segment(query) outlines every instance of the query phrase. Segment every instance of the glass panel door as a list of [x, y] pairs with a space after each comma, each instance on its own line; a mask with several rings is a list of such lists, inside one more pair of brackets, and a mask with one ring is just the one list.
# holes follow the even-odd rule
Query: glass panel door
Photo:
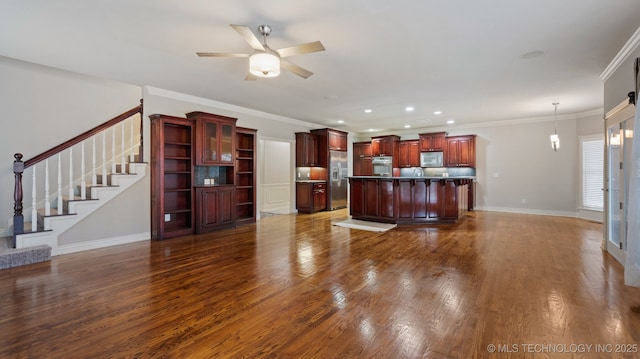
[[609, 186], [607, 246], [607, 250], [620, 262], [624, 264], [626, 251], [628, 222], [627, 219], [628, 205], [626, 200], [629, 193], [630, 171], [632, 156], [631, 149], [632, 149], [634, 117], [613, 125], [607, 129], [608, 143], [608, 172]]
[[608, 203], [608, 220], [607, 249], [619, 262], [624, 263], [623, 236], [624, 211], [623, 208], [624, 199], [623, 186], [623, 175], [622, 164], [623, 158], [622, 145], [623, 141], [620, 128], [621, 123], [617, 123], [607, 128], [608, 144], [608, 194], [609, 198]]
[[218, 161], [218, 145], [217, 141], [218, 135], [217, 131], [218, 127], [217, 123], [211, 122], [205, 122], [205, 138], [204, 143], [205, 147], [204, 152], [204, 161]]

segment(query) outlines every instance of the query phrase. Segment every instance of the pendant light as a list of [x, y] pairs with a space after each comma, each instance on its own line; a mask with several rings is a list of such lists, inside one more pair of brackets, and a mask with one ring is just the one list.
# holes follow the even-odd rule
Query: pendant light
[[551, 145], [554, 151], [558, 151], [560, 144], [559, 137], [557, 133], [557, 107], [559, 103], [560, 102], [555, 102], [551, 104], [554, 105], [554, 134], [550, 135]]

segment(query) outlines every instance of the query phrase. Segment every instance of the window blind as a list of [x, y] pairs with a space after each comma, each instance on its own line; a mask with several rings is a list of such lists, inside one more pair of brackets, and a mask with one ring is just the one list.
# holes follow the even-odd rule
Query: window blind
[[604, 139], [589, 139], [583, 138], [581, 142], [582, 144], [582, 205], [586, 208], [602, 210], [604, 206], [603, 181], [604, 159]]

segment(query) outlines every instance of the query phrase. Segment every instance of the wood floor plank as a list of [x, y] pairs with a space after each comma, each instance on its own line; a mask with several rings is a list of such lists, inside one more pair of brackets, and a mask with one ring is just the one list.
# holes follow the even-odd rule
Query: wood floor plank
[[[571, 357], [626, 358], [640, 357], [640, 353], [595, 352], [595, 344], [640, 346], [640, 315], [630, 307], [640, 304], [640, 289], [623, 286], [623, 267], [600, 249], [603, 225], [578, 219], [475, 211], [456, 224], [402, 226], [382, 234], [334, 226], [331, 222], [347, 219], [346, 209], [309, 215], [284, 215], [265, 218], [254, 224], [203, 235], [188, 236], [157, 242], [142, 242], [55, 257], [49, 262], [0, 271], [0, 358], [186, 358], [567, 358]], [[594, 345], [589, 353], [558, 353], [526, 351], [526, 345]], [[488, 351], [488, 345], [501, 345], [501, 354]]]

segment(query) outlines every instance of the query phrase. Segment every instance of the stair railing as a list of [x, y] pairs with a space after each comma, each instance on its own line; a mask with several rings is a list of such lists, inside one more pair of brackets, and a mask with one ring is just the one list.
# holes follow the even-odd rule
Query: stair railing
[[[44, 216], [50, 216], [53, 205], [57, 210], [58, 215], [64, 214], [63, 195], [63, 151], [68, 157], [68, 162], [65, 161], [68, 171], [68, 177], [66, 183], [69, 199], [73, 200], [76, 195], [76, 188], [75, 183], [79, 181], [79, 199], [87, 199], [87, 182], [86, 178], [90, 176], [91, 186], [97, 186], [99, 181], [103, 185], [107, 185], [107, 170], [110, 166], [110, 173], [117, 173], [117, 166], [119, 161], [121, 174], [125, 172], [128, 157], [128, 162], [144, 162], [143, 153], [143, 100], [139, 105], [89, 130], [26, 161], [22, 162], [23, 154], [15, 153], [13, 167], [15, 183], [14, 189], [13, 248], [16, 244], [16, 235], [25, 233], [25, 219], [23, 213], [23, 188], [22, 178], [26, 169], [31, 168], [31, 232], [37, 232], [38, 206], [41, 202], [44, 208]], [[49, 165], [50, 160], [57, 163], [57, 179], [56, 202], [52, 204], [51, 199]], [[89, 149], [91, 159], [90, 170], [86, 171], [86, 157], [85, 143]], [[37, 163], [44, 172], [44, 178], [38, 178], [36, 172]], [[74, 174], [74, 165], [79, 161], [80, 173], [78, 179]], [[80, 159], [74, 158], [73, 152], [74, 146], [79, 147]], [[44, 187], [44, 194], [42, 199], [38, 200], [38, 188]], [[100, 154], [100, 161], [96, 158]], [[57, 161], [52, 158], [57, 156]]]

